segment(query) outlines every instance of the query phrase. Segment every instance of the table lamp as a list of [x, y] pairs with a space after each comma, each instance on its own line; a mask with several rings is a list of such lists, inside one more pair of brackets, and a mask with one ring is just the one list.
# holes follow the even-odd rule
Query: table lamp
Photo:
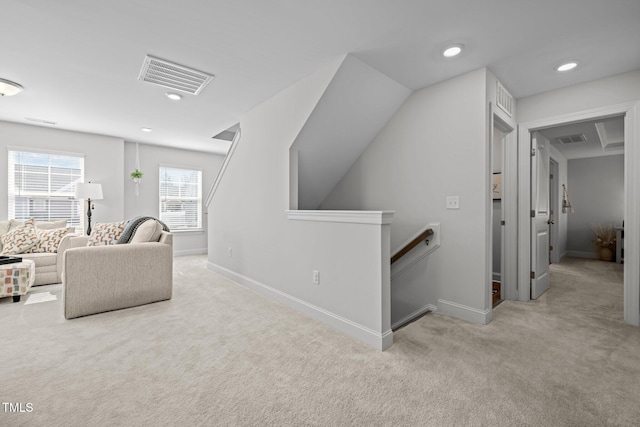
[[87, 199], [87, 214], [88, 224], [86, 232], [89, 236], [91, 232], [91, 218], [92, 214], [91, 211], [94, 207], [91, 203], [92, 199], [95, 200], [99, 200], [103, 199], [102, 187], [101, 184], [97, 184], [88, 182], [90, 183], [80, 183], [76, 184], [75, 195], [76, 199]]

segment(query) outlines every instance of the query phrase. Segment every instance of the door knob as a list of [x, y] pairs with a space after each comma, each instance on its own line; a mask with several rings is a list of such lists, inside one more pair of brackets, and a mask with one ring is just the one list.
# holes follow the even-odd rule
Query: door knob
[[548, 224], [553, 225], [551, 224], [555, 224], [555, 220], [550, 219], [549, 221], [548, 219]]

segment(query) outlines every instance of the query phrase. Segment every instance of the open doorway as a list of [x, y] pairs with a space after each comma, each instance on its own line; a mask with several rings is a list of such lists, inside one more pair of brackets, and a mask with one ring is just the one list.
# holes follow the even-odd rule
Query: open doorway
[[588, 258], [616, 262], [616, 229], [622, 226], [624, 219], [624, 116], [614, 116], [542, 129], [537, 132], [545, 136], [551, 143], [550, 178], [550, 262], [559, 262], [566, 257]]
[[[624, 117], [624, 134], [625, 148], [623, 156], [624, 172], [624, 207], [623, 214], [625, 229], [625, 258], [635, 260], [640, 250], [637, 229], [640, 224], [640, 204], [637, 200], [636, 194], [640, 186], [640, 173], [636, 170], [640, 162], [640, 133], [637, 128], [640, 121], [640, 108], [638, 103], [627, 103], [585, 111], [524, 123], [518, 126], [518, 188], [520, 197], [518, 201], [518, 300], [529, 301], [530, 293], [539, 252], [535, 252], [532, 242], [531, 223], [532, 212], [531, 146], [532, 134], [537, 131], [566, 124], [572, 124], [594, 120], [600, 120], [617, 117]], [[637, 326], [640, 321], [640, 269], [635, 262], [624, 262], [624, 321]], [[569, 197], [573, 196], [569, 187]], [[563, 196], [563, 192], [559, 192], [559, 197]]]
[[516, 166], [517, 152], [517, 141], [514, 128], [493, 109], [491, 129], [491, 205], [492, 225], [491, 229], [492, 237], [492, 263], [492, 272], [490, 280], [491, 301], [493, 308], [505, 299], [515, 299], [514, 291], [517, 279], [517, 250], [517, 206], [515, 202], [517, 198], [517, 170]]

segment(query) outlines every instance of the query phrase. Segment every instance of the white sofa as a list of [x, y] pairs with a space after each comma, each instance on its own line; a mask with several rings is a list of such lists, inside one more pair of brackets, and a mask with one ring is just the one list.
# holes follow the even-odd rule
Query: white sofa
[[[70, 244], [70, 239], [78, 235], [74, 233], [70, 233], [62, 238], [56, 252], [8, 254], [10, 255], [32, 260], [34, 261], [36, 270], [34, 286], [62, 283], [63, 254]], [[36, 228], [41, 229], [47, 229], [62, 228], [66, 227], [66, 219], [61, 221], [45, 222], [35, 221]], [[3, 235], [21, 225], [23, 221], [13, 220], [7, 221], [0, 221], [0, 235]]]
[[64, 316], [68, 319], [171, 299], [173, 280], [173, 238], [171, 233], [162, 230], [158, 242], [135, 243], [99, 246], [86, 246], [89, 237], [74, 237], [70, 239], [69, 246], [63, 254], [63, 276]]

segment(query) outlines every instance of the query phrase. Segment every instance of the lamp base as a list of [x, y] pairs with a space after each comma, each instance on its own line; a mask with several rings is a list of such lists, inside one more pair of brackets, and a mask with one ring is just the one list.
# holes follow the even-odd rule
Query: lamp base
[[89, 197], [87, 200], [88, 207], [87, 205], [87, 214], [88, 224], [87, 228], [86, 233], [88, 236], [91, 234], [91, 215], [92, 217], [91, 208], [91, 200]]

